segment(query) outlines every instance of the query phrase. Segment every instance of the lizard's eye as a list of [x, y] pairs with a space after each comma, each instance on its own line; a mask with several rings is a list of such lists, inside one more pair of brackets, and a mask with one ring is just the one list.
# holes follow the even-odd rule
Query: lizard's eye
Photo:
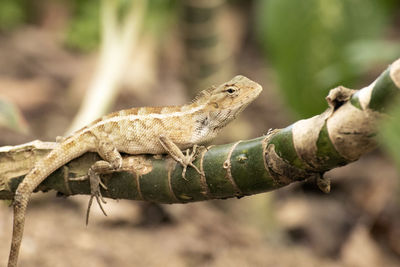
[[229, 94], [232, 94], [236, 92], [236, 88], [232, 87], [228, 87], [225, 91]]

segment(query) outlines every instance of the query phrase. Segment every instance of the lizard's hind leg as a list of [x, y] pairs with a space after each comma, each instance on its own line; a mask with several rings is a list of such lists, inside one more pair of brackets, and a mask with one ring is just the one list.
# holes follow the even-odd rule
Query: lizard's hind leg
[[88, 224], [90, 211], [91, 206], [94, 198], [95, 198], [100, 208], [105, 216], [108, 216], [103, 208], [102, 203], [106, 205], [106, 202], [102, 196], [100, 186], [107, 191], [106, 185], [101, 181], [100, 175], [106, 173], [120, 169], [122, 166], [122, 158], [118, 150], [109, 142], [103, 142], [99, 142], [97, 149], [98, 154], [104, 159], [96, 162], [90, 167], [86, 176], [74, 178], [69, 179], [76, 181], [89, 179], [91, 192], [91, 196], [89, 200], [86, 216], [86, 224]]

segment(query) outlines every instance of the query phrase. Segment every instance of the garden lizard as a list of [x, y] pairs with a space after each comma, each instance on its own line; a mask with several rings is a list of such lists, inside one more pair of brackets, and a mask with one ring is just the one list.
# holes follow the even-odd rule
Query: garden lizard
[[[19, 185], [14, 195], [14, 215], [12, 241], [8, 267], [16, 267], [23, 232], [26, 209], [31, 194], [37, 186], [56, 170], [72, 160], [87, 152], [97, 152], [103, 160], [98, 161], [89, 168], [88, 175], [91, 185], [91, 196], [89, 207], [93, 198], [100, 204], [99, 197], [102, 201], [99, 185], [102, 185], [99, 176], [104, 169], [118, 170], [122, 164], [122, 159], [120, 152], [131, 154], [160, 154], [167, 153], [184, 167], [182, 175], [184, 179], [187, 166], [191, 166], [201, 173], [192, 162], [195, 157], [195, 148], [199, 145], [206, 143], [215, 137], [218, 132], [238, 115], [241, 111], [259, 95], [262, 90], [260, 85], [243, 76], [236, 76], [231, 80], [217, 87], [212, 87], [203, 91], [189, 104], [180, 106], [156, 107], [142, 107], [119, 111], [105, 116], [59, 141], [58, 146], [44, 158], [36, 163]], [[185, 156], [180, 149], [194, 148], [191, 154], [187, 149]]]

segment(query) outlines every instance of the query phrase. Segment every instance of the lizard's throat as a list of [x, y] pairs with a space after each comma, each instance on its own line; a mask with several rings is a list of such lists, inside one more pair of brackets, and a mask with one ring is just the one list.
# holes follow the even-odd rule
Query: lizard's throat
[[228, 110], [224, 110], [218, 111], [215, 115], [215, 119], [213, 120], [215, 123], [212, 128], [214, 128], [214, 130], [220, 130], [237, 117], [242, 109], [235, 109], [237, 110], [231, 109], [226, 109]]

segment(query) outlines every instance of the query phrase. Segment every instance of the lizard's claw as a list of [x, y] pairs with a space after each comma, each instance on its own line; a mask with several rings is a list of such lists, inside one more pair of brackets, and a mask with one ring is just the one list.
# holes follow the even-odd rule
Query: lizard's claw
[[90, 177], [87, 175], [82, 175], [84, 176], [74, 177], [68, 178], [69, 181], [84, 181], [88, 179]]
[[197, 152], [197, 147], [199, 147], [195, 144], [193, 147], [191, 154], [189, 149], [186, 150], [186, 154], [182, 160], [180, 162], [183, 167], [182, 175], [183, 179], [187, 180], [185, 176], [187, 168], [187, 166], [190, 166], [194, 168], [199, 174], [203, 176], [204, 175], [193, 163], [194, 159], [195, 160]]
[[[99, 179], [99, 184], [104, 190], [108, 190], [108, 187], [104, 184], [100, 178]], [[103, 203], [106, 203], [106, 201], [102, 200]], [[100, 195], [102, 198], [101, 194], [101, 192]], [[100, 192], [100, 190], [98, 191]]]
[[188, 164], [195, 169], [201, 176], [204, 176], [204, 173], [199, 170], [193, 163]]
[[186, 174], [187, 168], [188, 164], [189, 166], [193, 160], [192, 154], [189, 154], [190, 150], [188, 148], [186, 151], [186, 155], [179, 161], [182, 166], [183, 166], [182, 177], [183, 179], [187, 181]]
[[[101, 186], [105, 190], [109, 189], [105, 185], [100, 178], [100, 174], [113, 170], [119, 170], [122, 166], [122, 159], [120, 156], [113, 159], [109, 162], [103, 160], [95, 162], [89, 169], [87, 177], [89, 178], [90, 183], [91, 195], [88, 206], [86, 218], [86, 224], [88, 224], [90, 209], [94, 198], [95, 198], [101, 210], [106, 217], [107, 215], [103, 208], [102, 203], [104, 204], [108, 203], [104, 199], [101, 193]], [[114, 152], [117, 150], [111, 150]]]
[[90, 210], [93, 200], [94, 196], [95, 197], [98, 204], [101, 210], [106, 217], [107, 215], [101, 203], [102, 201], [105, 205], [107, 203], [102, 196], [101, 193], [97, 195], [91, 195], [88, 205], [86, 216], [86, 225], [88, 225], [89, 220]]
[[187, 181], [189, 180], [186, 178], [187, 165], [183, 165], [182, 178]]
[[101, 203], [105, 204], [107, 203], [103, 197], [101, 193], [100, 187], [101, 187], [106, 190], [108, 189], [106, 185], [101, 181], [100, 176], [93, 168], [89, 168], [88, 175], [90, 182], [91, 196], [88, 205], [86, 216], [86, 225], [88, 225], [89, 219], [90, 210], [93, 200], [93, 198], [96, 198], [96, 200], [101, 210], [106, 217], [107, 215]]

